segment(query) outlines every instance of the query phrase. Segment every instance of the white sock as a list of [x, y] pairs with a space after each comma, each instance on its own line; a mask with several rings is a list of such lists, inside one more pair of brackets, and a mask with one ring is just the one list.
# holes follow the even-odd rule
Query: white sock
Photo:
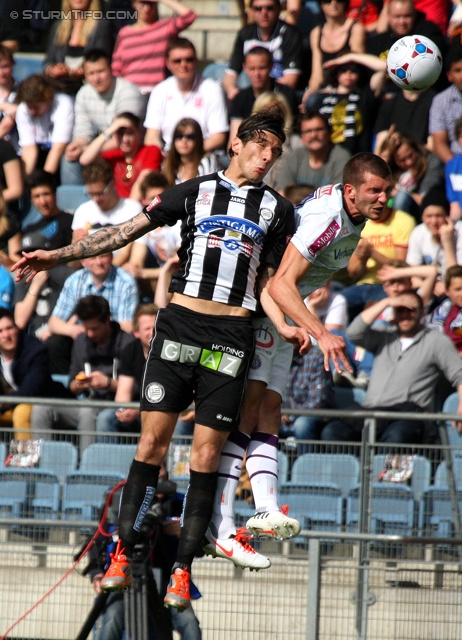
[[246, 463], [246, 467], [250, 478], [254, 500], [257, 512], [272, 511], [278, 511], [277, 494], [278, 472], [278, 462], [277, 458], [278, 442], [277, 436], [260, 432], [254, 432], [249, 443]]
[[248, 435], [240, 432], [230, 434], [222, 452], [218, 473], [217, 489], [216, 489], [213, 512], [211, 523], [212, 532], [217, 538], [226, 539], [237, 532], [234, 517], [234, 507], [237, 488], [242, 469], [243, 460], [250, 438]]

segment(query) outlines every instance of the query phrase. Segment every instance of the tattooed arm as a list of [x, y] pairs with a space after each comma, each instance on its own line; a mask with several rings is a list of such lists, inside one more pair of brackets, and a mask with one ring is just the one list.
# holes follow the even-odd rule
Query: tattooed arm
[[114, 251], [124, 246], [143, 235], [155, 226], [142, 211], [130, 220], [121, 224], [103, 228], [92, 234], [87, 236], [72, 244], [62, 248], [50, 251], [39, 250], [28, 253], [23, 251], [23, 257], [11, 267], [11, 271], [16, 271], [16, 283], [25, 278], [28, 283], [38, 272], [50, 269], [59, 264], [96, 256]]

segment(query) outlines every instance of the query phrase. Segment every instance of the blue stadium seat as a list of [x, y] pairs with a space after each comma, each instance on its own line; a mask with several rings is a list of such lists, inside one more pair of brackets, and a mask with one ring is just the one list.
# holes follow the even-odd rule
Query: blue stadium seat
[[123, 474], [111, 474], [94, 472], [88, 473], [78, 471], [67, 476], [64, 486], [64, 491], [62, 503], [62, 518], [65, 520], [88, 520], [86, 521], [98, 520], [103, 502], [106, 492], [124, 479]]
[[36, 55], [21, 53], [14, 53], [14, 67], [13, 74], [16, 81], [19, 83], [31, 75], [43, 72], [43, 55], [38, 56]]
[[32, 469], [29, 479], [27, 510], [27, 516], [37, 519], [58, 519], [59, 515], [60, 497], [60, 483], [57, 475], [49, 471], [42, 471], [38, 469]]
[[42, 449], [38, 467], [42, 471], [49, 471], [55, 473], [61, 483], [64, 483], [66, 476], [74, 472], [77, 468], [78, 450], [71, 442], [51, 441], [46, 440], [42, 442]]
[[[438, 466], [435, 473], [434, 483], [433, 483], [435, 487], [443, 489], [448, 489], [447, 469], [446, 462], [442, 461]], [[459, 490], [462, 488], [462, 458], [455, 457], [452, 461], [452, 467], [456, 485]]]
[[4, 465], [5, 460], [7, 455], [7, 447], [5, 443], [1, 442], [0, 443], [0, 467], [1, 469]]
[[64, 184], [59, 186], [56, 193], [57, 197], [57, 206], [62, 210], [73, 214], [79, 206], [85, 202], [88, 202], [89, 198], [85, 192], [85, 187], [82, 185], [68, 185]]
[[79, 468], [79, 471], [89, 473], [97, 472], [104, 473], [114, 473], [119, 474], [126, 478], [128, 474], [130, 466], [136, 452], [136, 445], [118, 444], [92, 443], [83, 451]]
[[287, 484], [280, 489], [280, 504], [287, 504], [289, 508], [289, 515], [299, 521], [303, 529], [308, 529], [324, 531], [340, 531], [342, 527], [343, 513], [343, 501], [342, 492], [339, 486], [332, 483], [325, 482], [316, 484], [306, 485]]
[[247, 520], [255, 514], [255, 508], [250, 503], [245, 500], [236, 500], [235, 503], [234, 514], [235, 512], [235, 521], [237, 529], [241, 527], [245, 527]]
[[[448, 436], [449, 445], [451, 446], [451, 450], [455, 456], [462, 456], [462, 433], [459, 433], [456, 428], [452, 425], [452, 421], [448, 420], [446, 423], [446, 429]], [[459, 399], [458, 393], [454, 392], [448, 396], [444, 402], [442, 410], [443, 413], [452, 414], [457, 414]]]
[[293, 464], [290, 483], [287, 485], [307, 485], [332, 484], [339, 487], [345, 499], [348, 493], [359, 481], [359, 475], [360, 467], [359, 462], [356, 457], [350, 454], [306, 453], [298, 457]]
[[[454, 517], [449, 489], [436, 486], [431, 486], [424, 494], [421, 503], [419, 515], [419, 534], [425, 536], [433, 536], [445, 538], [455, 538]], [[458, 497], [459, 513], [462, 514], [462, 495], [458, 492]]]
[[70, 376], [67, 374], [62, 374], [54, 373], [50, 375], [54, 381], [59, 382], [68, 389], [70, 382]]
[[[415, 507], [415, 501], [410, 488], [402, 484], [380, 483], [374, 483], [372, 490], [371, 517], [371, 533], [377, 534], [400, 535], [413, 536]], [[348, 531], [357, 531], [359, 522], [359, 494], [360, 490], [358, 485], [350, 491], [347, 499], [346, 526]]]
[[282, 451], [277, 451], [278, 465], [278, 483], [279, 487], [286, 483], [287, 481], [289, 466], [288, 456]]
[[25, 517], [27, 510], [27, 502], [29, 487], [29, 475], [21, 469], [11, 468], [13, 469], [2, 469], [0, 472], [0, 516], [3, 518], [16, 518]]

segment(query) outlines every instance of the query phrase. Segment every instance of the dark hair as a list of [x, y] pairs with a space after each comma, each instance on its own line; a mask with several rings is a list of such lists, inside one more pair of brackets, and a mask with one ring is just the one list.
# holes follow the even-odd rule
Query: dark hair
[[0, 308], [0, 320], [6, 317], [7, 318], [11, 319], [14, 325], [15, 324], [16, 325], [14, 318], [14, 314], [13, 310], [7, 308], [1, 307]]
[[56, 180], [56, 176], [52, 174], [41, 169], [36, 169], [29, 175], [25, 179], [25, 184], [30, 193], [32, 189], [43, 186], [48, 186], [55, 194], [57, 189]]
[[[281, 6], [280, 0], [273, 0], [274, 4], [279, 7]], [[250, 0], [250, 7], [253, 7], [255, 0]]]
[[268, 49], [262, 46], [255, 46], [246, 53], [244, 57], [244, 61], [247, 61], [248, 56], [253, 55], [264, 55], [267, 59], [269, 66], [272, 66], [273, 62], [273, 56], [272, 52]]
[[118, 118], [123, 118], [130, 121], [134, 127], [138, 128], [137, 129], [141, 128], [141, 118], [138, 116], [130, 112], [122, 112], [115, 117]]
[[430, 189], [425, 195], [422, 201], [420, 209], [422, 215], [424, 211], [428, 206], [437, 206], [443, 208], [446, 214], [449, 215], [450, 207], [445, 191], [441, 188], [437, 188]]
[[167, 59], [168, 59], [170, 52], [175, 49], [192, 49], [194, 52], [194, 56], [197, 57], [196, 50], [194, 45], [189, 39], [182, 37], [178, 37], [171, 40], [168, 45], [166, 53]]
[[153, 188], [161, 188], [166, 189], [169, 185], [168, 179], [163, 172], [159, 171], [150, 171], [145, 177], [141, 183], [140, 187], [141, 197], [145, 198], [148, 189]]
[[324, 123], [327, 130], [331, 133], [331, 125], [329, 119], [327, 115], [316, 110], [310, 109], [300, 115], [299, 120], [299, 124], [301, 128], [301, 123], [313, 119], [321, 119]]
[[53, 80], [43, 74], [34, 74], [25, 78], [19, 86], [16, 98], [15, 100], [18, 104], [23, 102], [27, 105], [39, 102], [51, 103], [56, 93], [56, 87]]
[[446, 53], [444, 60], [445, 68], [447, 72], [451, 70], [451, 66], [458, 63], [458, 62], [462, 61], [462, 47], [458, 42], [451, 45]]
[[175, 135], [182, 132], [188, 128], [193, 128], [195, 139], [195, 143], [193, 153], [193, 162], [197, 173], [198, 168], [205, 153], [204, 148], [203, 133], [200, 125], [194, 118], [183, 118], [176, 124], [172, 137], [172, 143], [169, 151], [163, 166], [163, 171], [168, 179], [169, 185], [174, 186], [181, 163], [181, 156], [176, 149], [174, 141]]
[[455, 122], [454, 128], [454, 132], [457, 139], [462, 133], [462, 117], [459, 117]]
[[92, 295], [87, 295], [86, 297], [80, 298], [75, 308], [75, 312], [79, 319], [83, 321], [86, 321], [95, 319], [101, 322], [106, 322], [110, 317], [110, 308], [107, 299], [102, 296]]
[[343, 184], [349, 184], [358, 187], [365, 182], [365, 174], [369, 173], [383, 179], [391, 180], [391, 171], [389, 165], [381, 158], [377, 155], [370, 152], [361, 152], [351, 157], [345, 165], [343, 172]]
[[106, 60], [109, 66], [111, 66], [111, 55], [107, 52], [102, 49], [94, 48], [87, 52], [84, 56], [84, 64], [87, 62], [94, 63], [99, 61], [102, 59]]
[[408, 289], [399, 293], [398, 296], [399, 297], [406, 295], [411, 295], [415, 297], [419, 304], [419, 309], [422, 310], [424, 306], [423, 300], [421, 296], [416, 291], [412, 289]]
[[100, 182], [108, 185], [113, 179], [113, 175], [112, 168], [108, 161], [102, 158], [100, 158], [82, 168], [82, 178], [85, 185], [92, 184]]
[[[245, 145], [250, 141], [258, 141], [267, 139], [265, 132], [273, 134], [284, 143], [287, 138], [284, 131], [285, 121], [285, 115], [281, 108], [277, 105], [272, 105], [253, 114], [241, 122], [236, 135]], [[234, 151], [230, 147], [229, 152], [230, 157], [234, 156]]]
[[448, 289], [451, 283], [452, 279], [458, 278], [462, 278], [462, 265], [455, 265], [448, 267], [445, 272], [444, 279], [445, 288]]

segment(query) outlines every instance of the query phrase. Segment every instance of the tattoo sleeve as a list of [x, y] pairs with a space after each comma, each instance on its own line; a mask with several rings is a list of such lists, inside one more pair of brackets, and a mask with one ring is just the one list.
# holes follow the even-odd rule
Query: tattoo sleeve
[[56, 250], [56, 259], [58, 263], [66, 263], [75, 260], [83, 259], [96, 256], [114, 251], [130, 243], [143, 235], [149, 230], [156, 226], [151, 223], [143, 212], [141, 212], [128, 221], [120, 224], [103, 228], [77, 242], [62, 248]]

